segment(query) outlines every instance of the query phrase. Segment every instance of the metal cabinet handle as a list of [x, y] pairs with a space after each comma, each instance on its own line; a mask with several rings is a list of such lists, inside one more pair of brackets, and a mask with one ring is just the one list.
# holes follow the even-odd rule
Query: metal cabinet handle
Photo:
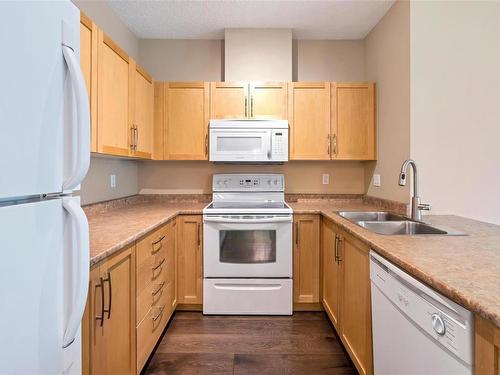
[[135, 150], [135, 126], [132, 126], [130, 129], [131, 133], [130, 138], [130, 146], [131, 150]]
[[295, 242], [297, 246], [299, 243], [299, 225], [296, 221], [295, 226]]
[[157, 315], [153, 317], [152, 316], [152, 321], [155, 322], [163, 313], [164, 309], [166, 305], [163, 305], [160, 309]]
[[136, 124], [135, 129], [135, 151], [137, 151], [138, 145], [138, 136], [139, 138], [138, 132], [138, 128]]
[[338, 246], [338, 255], [337, 260], [339, 264], [342, 260], [341, 253], [343, 240], [341, 236], [339, 234], [338, 241], [339, 245]]
[[250, 102], [251, 103], [250, 106], [250, 115], [253, 119], [254, 115], [254, 99], [252, 94]]
[[[108, 284], [109, 300], [107, 309], [103, 309], [103, 312], [107, 313], [107, 319], [110, 319], [111, 315], [112, 301], [112, 286], [111, 275], [109, 271], [107, 274], [107, 277], [104, 279], [101, 278], [104, 287], [104, 283], [107, 282]], [[104, 296], [104, 292], [103, 290], [103, 294]]]
[[200, 230], [201, 232], [201, 227], [200, 223], [197, 223], [197, 245], [200, 246], [201, 242], [201, 237]]
[[244, 102], [245, 108], [245, 118], [249, 117], [248, 116], [248, 99], [246, 95], [245, 98], [245, 104]]
[[97, 286], [96, 284], [96, 289], [99, 288], [101, 289], [101, 314], [95, 317], [96, 321], [100, 321], [100, 327], [102, 327], [104, 322], [104, 294], [103, 283], [103, 279], [101, 276], [100, 281], [100, 282]]
[[334, 250], [335, 262], [338, 262], [338, 235], [336, 234], [335, 233]]
[[159, 268], [161, 268], [165, 261], [165, 258], [163, 258], [156, 266], [152, 267], [152, 271], [154, 272]]
[[327, 137], [327, 152], [329, 156], [331, 153], [331, 140], [329, 134]]
[[[151, 254], [153, 255], [159, 252], [163, 245], [162, 241], [165, 237], [165, 235], [164, 235], [157, 240], [152, 242], [152, 247]], [[155, 245], [156, 245], [159, 244], [161, 245], [159, 247], [155, 249]]]
[[206, 134], [205, 137], [205, 155], [208, 156], [208, 134]]
[[165, 284], [165, 281], [163, 281], [159, 286], [157, 289], [152, 291], [152, 295], [153, 297], [157, 295], [159, 293], [163, 291], [163, 288]]
[[333, 152], [334, 155], [337, 155], [337, 138], [336, 134], [333, 134], [332, 136]]

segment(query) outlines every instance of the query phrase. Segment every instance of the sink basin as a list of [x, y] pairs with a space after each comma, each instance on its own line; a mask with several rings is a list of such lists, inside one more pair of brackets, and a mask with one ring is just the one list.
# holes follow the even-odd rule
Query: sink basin
[[374, 211], [370, 212], [356, 211], [343, 211], [338, 213], [339, 215], [353, 222], [364, 221], [386, 222], [389, 221], [404, 221], [409, 220], [404, 216], [400, 215], [389, 212], [383, 211]]
[[448, 234], [448, 232], [442, 230], [423, 223], [405, 220], [406, 221], [358, 221], [357, 224], [362, 227], [372, 232], [384, 235], [419, 235], [423, 234], [444, 235]]

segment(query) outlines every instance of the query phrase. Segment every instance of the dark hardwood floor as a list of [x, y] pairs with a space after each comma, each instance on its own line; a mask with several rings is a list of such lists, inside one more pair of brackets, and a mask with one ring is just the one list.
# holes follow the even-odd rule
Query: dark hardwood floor
[[172, 322], [143, 374], [152, 375], [169, 374], [209, 374], [213, 375], [242, 374], [256, 375], [295, 374], [319, 375], [324, 374], [358, 374], [345, 353], [325, 314], [320, 312], [297, 312], [291, 317], [235, 316], [204, 316], [198, 312], [176, 312]]

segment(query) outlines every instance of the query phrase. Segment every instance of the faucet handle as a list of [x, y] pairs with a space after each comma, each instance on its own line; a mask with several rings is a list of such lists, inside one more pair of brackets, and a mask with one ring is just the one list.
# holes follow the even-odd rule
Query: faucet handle
[[431, 205], [429, 204], [422, 203], [418, 204], [418, 209], [421, 210], [430, 211], [431, 209]]

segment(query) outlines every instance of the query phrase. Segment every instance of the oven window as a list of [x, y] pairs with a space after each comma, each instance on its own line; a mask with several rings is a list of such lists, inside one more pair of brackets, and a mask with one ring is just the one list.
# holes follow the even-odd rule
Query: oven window
[[276, 230], [220, 230], [220, 263], [244, 263], [248, 264], [255, 263], [276, 263]]
[[237, 136], [232, 137], [218, 136], [217, 139], [217, 150], [224, 152], [244, 152], [259, 153], [261, 149], [262, 145], [262, 137], [235, 137]]

